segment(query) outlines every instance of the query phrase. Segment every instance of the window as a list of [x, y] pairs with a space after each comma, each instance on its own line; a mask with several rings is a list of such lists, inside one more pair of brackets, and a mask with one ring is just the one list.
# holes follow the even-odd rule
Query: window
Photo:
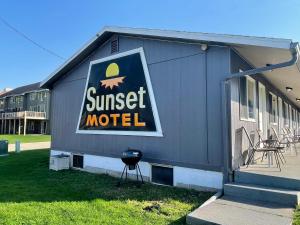
[[34, 101], [36, 98], [36, 93], [30, 93], [30, 100]]
[[276, 124], [278, 120], [278, 107], [277, 96], [270, 92], [269, 95], [269, 99], [270, 115], [270, 123], [272, 123]]
[[40, 105], [40, 112], [45, 112], [45, 105]]
[[296, 111], [293, 107], [292, 109], [292, 127], [295, 128], [296, 128]]
[[156, 165], [152, 165], [151, 175], [151, 181], [158, 184], [168, 185], [173, 186], [173, 176], [174, 178], [173, 172], [173, 168], [169, 167], [167, 167]]
[[84, 163], [84, 159], [83, 155], [81, 155], [73, 154], [72, 166], [76, 168], [83, 168]]
[[256, 84], [254, 79], [250, 77], [246, 76], [248, 77], [241, 77], [240, 80], [240, 118], [242, 119], [253, 120], [255, 121], [256, 98]]
[[10, 102], [11, 104], [15, 103], [15, 97], [10, 97]]
[[39, 92], [38, 94], [37, 92], [37, 97], [39, 101], [43, 101], [44, 99], [44, 92]]
[[31, 121], [30, 126], [30, 130], [33, 131], [34, 129], [34, 123], [35, 122]]
[[23, 99], [23, 97], [21, 96], [16, 96], [15, 99], [15, 101], [18, 105], [22, 103]]
[[284, 126], [288, 126], [289, 124], [289, 117], [288, 108], [288, 104], [285, 102], [284, 101], [283, 108], [283, 112], [284, 122]]
[[281, 130], [281, 128], [282, 128], [284, 124], [283, 119], [284, 121], [283, 117], [284, 119], [283, 114], [283, 103], [281, 98], [279, 96], [278, 98], [278, 116], [279, 126], [279, 130]]
[[292, 108], [290, 104], [289, 107], [289, 127], [292, 127]]

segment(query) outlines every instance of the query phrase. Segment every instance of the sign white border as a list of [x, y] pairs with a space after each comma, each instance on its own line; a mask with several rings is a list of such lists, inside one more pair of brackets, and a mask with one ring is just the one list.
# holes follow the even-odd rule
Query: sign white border
[[[136, 49], [135, 49], [117, 54], [96, 60], [90, 62], [86, 84], [82, 102], [79, 118], [77, 126], [76, 133], [81, 134], [95, 134], [118, 135], [123, 135], [142, 136], [146, 136], [163, 137], [159, 116], [153, 91], [149, 73], [143, 48], [141, 47]], [[118, 58], [134, 54], [139, 52], [141, 59], [142, 63], [146, 82], [149, 94], [151, 105], [155, 123], [156, 131], [130, 131], [110, 130], [80, 130], [79, 128], [85, 100], [86, 96], [89, 79], [92, 65], [107, 61]]]

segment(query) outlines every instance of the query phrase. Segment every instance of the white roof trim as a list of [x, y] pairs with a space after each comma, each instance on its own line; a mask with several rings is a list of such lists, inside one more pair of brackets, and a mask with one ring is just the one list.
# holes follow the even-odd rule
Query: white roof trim
[[218, 34], [212, 33], [190, 32], [180, 31], [166, 30], [152, 29], [136, 28], [114, 27], [105, 27], [98, 35], [100, 35], [105, 31], [109, 32], [130, 34], [137, 35], [153, 36], [169, 38], [173, 38], [189, 40], [200, 41], [216, 42], [232, 44], [243, 45], [249, 45], [265, 47], [289, 49], [292, 42], [292, 39], [272, 38], [262, 37], [248, 36], [236, 35]]
[[139, 35], [144, 36], [159, 37], [188, 40], [195, 41], [214, 42], [225, 43], [235, 45], [243, 45], [265, 47], [283, 49], [289, 49], [292, 42], [292, 39], [271, 38], [236, 35], [218, 34], [211, 33], [191, 32], [178, 31], [166, 30], [153, 29], [135, 28], [131, 28], [110, 26], [106, 26], [99, 32], [88, 42], [78, 51], [72, 56], [56, 70], [52, 73], [45, 79], [42, 81], [40, 86], [44, 85], [60, 71], [74, 59], [80, 55], [86, 48], [107, 32], [123, 34]]

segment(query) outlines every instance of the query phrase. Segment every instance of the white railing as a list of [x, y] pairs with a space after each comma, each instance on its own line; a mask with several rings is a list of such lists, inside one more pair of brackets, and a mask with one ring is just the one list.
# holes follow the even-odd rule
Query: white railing
[[39, 112], [29, 111], [25, 111], [27, 119], [28, 118], [40, 118], [45, 119], [46, 117], [46, 112]]
[[0, 119], [24, 119], [26, 115], [27, 120], [28, 119], [46, 119], [46, 112], [42, 112], [26, 111], [22, 111], [20, 112], [14, 112], [4, 113], [0, 113]]

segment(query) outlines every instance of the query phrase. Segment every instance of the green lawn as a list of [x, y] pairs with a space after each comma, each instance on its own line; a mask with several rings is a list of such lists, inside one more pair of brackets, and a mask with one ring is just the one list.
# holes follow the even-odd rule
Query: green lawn
[[19, 153], [13, 153], [6, 157], [0, 157], [0, 224], [10, 225], [11, 224], [49, 224], [53, 225], [58, 224], [91, 224], [103, 225], [107, 224], [132, 225], [163, 224], [185, 224], [185, 217], [188, 213], [201, 204], [210, 197], [213, 193], [199, 192], [195, 191], [149, 184], [142, 185], [139, 189], [134, 182], [128, 183], [118, 188], [116, 184], [118, 180], [107, 175], [99, 175], [77, 171], [61, 171], [57, 172], [48, 170], [49, 150], [36, 150]]
[[294, 216], [293, 225], [300, 225], [300, 204], [295, 211]]
[[42, 142], [46, 142], [51, 141], [51, 136], [49, 135], [25, 135], [27, 136], [21, 135], [0, 135], [0, 140], [8, 140], [10, 144], [12, 144], [16, 142], [17, 140], [20, 141], [22, 142], [20, 143], [25, 143]]

